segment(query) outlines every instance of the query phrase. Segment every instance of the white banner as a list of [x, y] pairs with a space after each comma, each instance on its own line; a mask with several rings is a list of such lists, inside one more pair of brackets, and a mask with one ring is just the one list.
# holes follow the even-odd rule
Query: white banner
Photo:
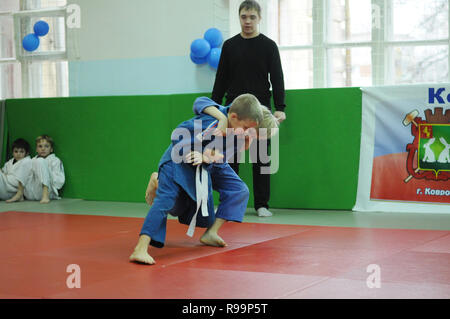
[[391, 86], [362, 88], [362, 125], [359, 172], [357, 199], [353, 211], [450, 213], [450, 84], [426, 85]]

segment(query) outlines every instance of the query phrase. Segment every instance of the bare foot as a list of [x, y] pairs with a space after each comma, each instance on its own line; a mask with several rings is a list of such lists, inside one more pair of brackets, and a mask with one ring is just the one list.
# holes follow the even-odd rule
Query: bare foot
[[24, 201], [24, 188], [21, 182], [19, 182], [18, 187], [18, 189], [15, 195], [11, 198], [7, 200], [6, 199], [6, 203], [19, 202]]
[[156, 197], [156, 191], [158, 187], [158, 173], [154, 172], [153, 174], [152, 172], [150, 179], [145, 195], [146, 202], [150, 205], [152, 205], [155, 197]]
[[129, 259], [131, 262], [135, 262], [139, 263], [148, 264], [150, 265], [155, 264], [155, 260], [149, 255], [147, 251], [139, 249], [135, 249], [135, 250], [132, 254]]
[[43, 191], [42, 198], [40, 202], [42, 204], [46, 204], [50, 202], [49, 195], [49, 191], [48, 187], [44, 185], [43, 187]]
[[129, 258], [130, 262], [134, 262], [146, 264], [151, 264], [149, 265], [155, 264], [155, 260], [148, 254], [148, 247], [151, 240], [151, 239], [148, 235], [143, 234], [139, 238], [138, 242], [132, 254]]
[[202, 236], [200, 239], [200, 242], [206, 245], [210, 246], [219, 247], [223, 247], [227, 246], [226, 242], [219, 236], [215, 233], [207, 230]]
[[24, 199], [23, 195], [17, 194], [16, 195], [12, 197], [12, 198], [5, 201], [6, 203], [19, 202], [24, 201]]

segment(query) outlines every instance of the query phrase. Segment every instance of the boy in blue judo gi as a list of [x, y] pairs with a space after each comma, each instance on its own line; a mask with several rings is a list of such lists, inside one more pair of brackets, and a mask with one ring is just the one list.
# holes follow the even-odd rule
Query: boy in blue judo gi
[[[279, 126], [278, 118], [275, 117], [267, 107], [261, 105], [263, 115], [263, 119], [260, 123], [257, 130], [250, 132], [244, 136], [244, 144], [242, 145], [245, 150], [248, 150], [254, 138], [261, 140], [266, 139], [270, 139], [277, 134]], [[213, 134], [218, 135], [225, 135], [228, 124], [228, 119], [224, 111], [225, 107], [217, 104], [211, 105], [212, 100], [206, 97], [201, 97], [196, 99], [193, 106], [193, 110], [196, 115], [204, 113], [212, 116], [218, 120], [217, 125], [214, 130]], [[158, 172], [153, 172], [150, 177], [148, 185], [145, 194], [145, 201], [151, 206], [156, 195], [156, 191], [158, 187]], [[243, 151], [241, 149], [236, 151]]]
[[[180, 124], [172, 134], [172, 142], [160, 160], [158, 176], [158, 186], [155, 199], [143, 224], [137, 246], [130, 257], [130, 261], [153, 265], [155, 261], [148, 253], [148, 245], [161, 248], [165, 243], [167, 215], [177, 216], [180, 222], [189, 225], [188, 234], [192, 236], [195, 226], [207, 228], [200, 240], [203, 244], [218, 247], [223, 247], [227, 244], [218, 234], [219, 229], [227, 221], [242, 222], [249, 196], [249, 190], [245, 184], [226, 162], [226, 159], [231, 157], [239, 146], [236, 143], [236, 135], [242, 135], [247, 129], [257, 127], [263, 118], [260, 103], [252, 94], [244, 94], [237, 97], [229, 107], [223, 107], [207, 98], [197, 99], [196, 104], [200, 109], [210, 106], [216, 106], [227, 118], [227, 127], [233, 131], [223, 138], [212, 134], [219, 123], [214, 117], [206, 114], [200, 114], [193, 118]], [[215, 214], [212, 189], [218, 191], [220, 203]]]

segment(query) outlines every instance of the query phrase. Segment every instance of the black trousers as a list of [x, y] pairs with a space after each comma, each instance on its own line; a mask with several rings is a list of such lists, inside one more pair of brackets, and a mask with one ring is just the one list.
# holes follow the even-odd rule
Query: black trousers
[[[253, 143], [257, 143], [258, 155], [255, 163], [252, 163], [253, 188], [254, 202], [254, 206], [255, 210], [256, 210], [262, 207], [269, 208], [268, 203], [270, 199], [270, 174], [261, 174], [261, 167], [270, 167], [270, 162], [267, 163], [263, 163], [259, 155], [259, 150], [261, 143], [268, 143], [267, 147], [264, 147], [265, 150], [268, 150], [270, 144], [270, 140], [254, 140]], [[233, 163], [229, 163], [233, 170], [239, 175], [239, 163], [238, 154], [235, 154]]]
[[[261, 167], [269, 167], [271, 163], [263, 163], [259, 155], [259, 148], [260, 143], [268, 143], [265, 149], [269, 150], [270, 140], [258, 141], [260, 140], [254, 140], [253, 143], [258, 142], [258, 155], [255, 163], [252, 163], [253, 188], [254, 202], [254, 206], [255, 210], [256, 210], [262, 207], [269, 208], [268, 203], [270, 199], [270, 174], [261, 174]], [[261, 104], [271, 109], [270, 98], [270, 94], [267, 99], [260, 96], [256, 96]], [[239, 176], [239, 162], [236, 154], [234, 158], [234, 162], [229, 164]], [[230, 105], [236, 96], [226, 96], [226, 105]]]

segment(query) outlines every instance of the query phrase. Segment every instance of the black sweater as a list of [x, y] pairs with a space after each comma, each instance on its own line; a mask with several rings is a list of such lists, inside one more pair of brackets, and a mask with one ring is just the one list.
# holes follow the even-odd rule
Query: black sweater
[[276, 111], [284, 111], [285, 105], [285, 96], [283, 74], [278, 48], [275, 42], [264, 35], [260, 33], [257, 37], [246, 39], [239, 34], [224, 42], [212, 94], [212, 99], [217, 103], [222, 104], [222, 100], [225, 94], [227, 103], [229, 103], [240, 94], [246, 93], [250, 93], [254, 95], [259, 99], [260, 103], [270, 108], [270, 84], [272, 84], [273, 98]]

